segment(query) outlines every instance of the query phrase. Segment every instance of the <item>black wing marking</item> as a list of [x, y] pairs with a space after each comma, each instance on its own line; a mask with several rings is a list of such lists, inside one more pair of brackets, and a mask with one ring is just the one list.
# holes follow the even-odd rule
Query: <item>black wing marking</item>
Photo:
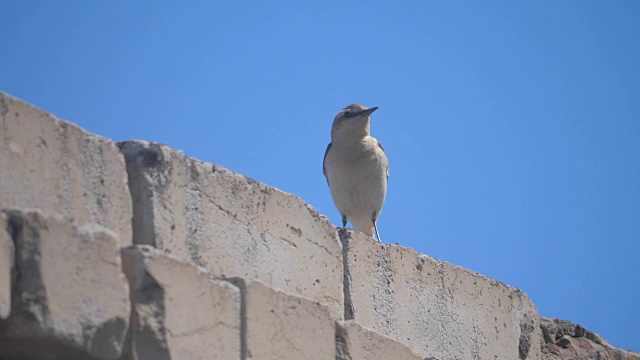
[[[326, 179], [327, 176], [326, 171], [326, 167], [325, 165], [327, 156], [331, 147], [332, 147], [332, 143], [329, 143], [327, 147], [324, 155], [323, 164], [323, 173]], [[327, 181], [328, 183], [328, 178]]]

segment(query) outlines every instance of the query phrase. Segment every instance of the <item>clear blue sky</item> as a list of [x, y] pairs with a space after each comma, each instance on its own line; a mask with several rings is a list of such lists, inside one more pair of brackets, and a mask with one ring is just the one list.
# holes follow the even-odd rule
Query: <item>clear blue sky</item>
[[383, 239], [478, 272], [520, 288], [533, 299], [542, 315], [579, 322], [619, 347], [640, 351], [640, 5], [640, 1], [433, 1], [371, 2], [322, 1], [206, 2], [176, 5], [172, 2], [20, 1], [3, 3], [1, 19], [0, 88], [90, 130], [116, 140], [146, 139], [165, 143], [201, 160], [213, 162], [297, 195], [338, 224], [339, 218], [320, 168], [334, 114], [351, 102], [381, 107], [373, 116], [372, 132], [384, 145], [391, 164], [389, 191], [379, 224]]

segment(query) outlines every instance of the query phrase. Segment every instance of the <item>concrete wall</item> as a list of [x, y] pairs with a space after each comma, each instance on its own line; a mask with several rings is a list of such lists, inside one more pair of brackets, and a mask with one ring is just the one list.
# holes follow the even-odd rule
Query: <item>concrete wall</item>
[[382, 245], [359, 233], [333, 227], [327, 219], [297, 197], [212, 164], [195, 160], [168, 146], [142, 141], [114, 142], [86, 131], [0, 92], [0, 355], [0, 359], [398, 359], [543, 359], [547, 353], [536, 306], [518, 289], [397, 245]]

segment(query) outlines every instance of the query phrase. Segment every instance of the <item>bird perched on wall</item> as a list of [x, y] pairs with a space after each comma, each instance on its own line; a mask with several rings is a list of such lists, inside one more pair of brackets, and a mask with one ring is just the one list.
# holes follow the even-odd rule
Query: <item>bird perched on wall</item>
[[344, 108], [335, 116], [331, 131], [331, 141], [326, 150], [323, 163], [323, 171], [328, 183], [334, 203], [341, 214], [343, 226], [350, 222], [355, 230], [360, 231], [369, 236], [374, 236], [374, 232], [381, 243], [377, 222], [386, 197], [387, 185], [389, 170], [388, 159], [379, 141], [370, 135], [370, 115], [379, 108], [375, 107], [369, 109], [359, 104], [351, 104]]

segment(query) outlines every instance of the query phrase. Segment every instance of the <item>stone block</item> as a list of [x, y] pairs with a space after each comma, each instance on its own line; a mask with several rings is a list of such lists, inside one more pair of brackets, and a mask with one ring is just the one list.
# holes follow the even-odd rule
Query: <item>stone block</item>
[[124, 160], [115, 143], [100, 136], [89, 133], [74, 124], [60, 120], [47, 113], [8, 95], [0, 92], [0, 170], [0, 209], [21, 208], [39, 209], [45, 214], [56, 214], [76, 224], [94, 223], [114, 231], [121, 246], [131, 245], [131, 198], [127, 186], [127, 179]]
[[328, 220], [296, 196], [285, 193], [213, 164], [186, 157], [181, 152], [160, 144], [138, 141], [130, 141], [118, 144], [125, 156], [134, 206], [134, 238], [136, 243], [152, 245], [182, 259], [186, 259], [222, 278], [239, 277], [248, 280], [257, 280], [285, 291], [307, 297], [326, 304], [336, 319], [343, 317], [342, 266], [341, 246], [335, 229]]
[[594, 359], [601, 360], [636, 360], [640, 359], [640, 354], [611, 347], [599, 344], [590, 340], [585, 337], [578, 337], [576, 338], [566, 335], [559, 339], [555, 344], [550, 343], [545, 345], [543, 348], [542, 360], [590, 360]]
[[337, 355], [336, 360], [352, 360], [356, 359], [377, 360], [423, 360], [423, 358], [414, 353], [406, 346], [397, 341], [372, 330], [366, 328], [352, 321], [342, 321], [337, 323], [336, 332], [336, 349]]
[[243, 359], [259, 360], [270, 360], [274, 359], [285, 360], [335, 360], [335, 322], [330, 313], [329, 309], [316, 301], [271, 288], [259, 282], [253, 281], [243, 286], [244, 316], [244, 333], [245, 343], [243, 349]]
[[14, 259], [14, 248], [13, 241], [9, 233], [7, 217], [4, 213], [0, 213], [0, 319], [5, 319], [9, 316], [11, 307], [11, 292], [12, 274]]
[[361, 234], [341, 229], [340, 233], [345, 253], [345, 297], [346, 317], [403, 343], [421, 356], [439, 359], [540, 359], [541, 332], [539, 326], [540, 322], [536, 307], [522, 291], [465, 269], [417, 253], [413, 250], [396, 245], [382, 245]]
[[614, 347], [597, 334], [589, 331], [581, 325], [565, 320], [541, 317], [541, 326], [544, 342], [542, 349], [542, 360], [573, 360], [578, 359], [621, 360], [640, 360], [640, 353], [622, 350]]
[[131, 285], [131, 300], [133, 307], [131, 338], [131, 353], [134, 359], [140, 360], [199, 359], [240, 359], [240, 290], [228, 282], [212, 279], [209, 274], [189, 263], [181, 261], [147, 245], [140, 245], [122, 249], [124, 269]]
[[37, 212], [25, 212], [14, 210], [5, 210], [6, 221], [15, 247], [15, 275], [12, 287], [12, 300], [10, 316], [5, 320], [0, 320], [0, 357], [24, 359], [116, 359], [120, 357], [129, 323], [130, 309], [127, 280], [122, 272], [117, 237], [107, 229], [96, 226], [84, 225], [79, 228], [60, 217], [43, 215]]

